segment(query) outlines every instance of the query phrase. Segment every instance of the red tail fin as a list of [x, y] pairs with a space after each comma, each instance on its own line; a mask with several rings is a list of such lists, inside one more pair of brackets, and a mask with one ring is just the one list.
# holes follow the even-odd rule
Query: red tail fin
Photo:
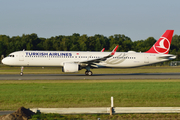
[[166, 31], [159, 39], [147, 52], [144, 53], [159, 53], [168, 54], [170, 47], [171, 42], [174, 30], [166, 30]]

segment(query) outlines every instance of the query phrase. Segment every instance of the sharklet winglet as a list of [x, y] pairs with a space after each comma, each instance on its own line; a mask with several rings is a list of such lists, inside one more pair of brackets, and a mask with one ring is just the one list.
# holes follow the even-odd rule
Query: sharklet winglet
[[103, 52], [104, 52], [105, 48], [104, 48], [100, 51]]
[[115, 53], [118, 47], [118, 44], [113, 50], [111, 54], [113, 56]]

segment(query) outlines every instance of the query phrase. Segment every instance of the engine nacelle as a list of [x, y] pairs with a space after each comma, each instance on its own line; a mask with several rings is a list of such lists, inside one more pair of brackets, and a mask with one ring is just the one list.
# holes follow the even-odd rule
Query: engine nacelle
[[78, 72], [80, 70], [80, 66], [76, 63], [64, 63], [63, 67], [62, 68], [62, 72]]

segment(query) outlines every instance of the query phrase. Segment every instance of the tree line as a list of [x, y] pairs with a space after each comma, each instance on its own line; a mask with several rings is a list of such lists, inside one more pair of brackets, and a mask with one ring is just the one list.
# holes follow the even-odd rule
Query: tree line
[[[16, 51], [20, 51], [24, 49], [27, 50], [37, 50], [66, 51], [99, 51], [103, 49], [103, 48], [107, 49], [104, 51], [112, 51], [115, 46], [119, 45], [118, 51], [124, 52], [129, 51], [144, 52], [150, 49], [156, 41], [157, 40], [152, 37], [148, 37], [147, 39], [143, 40], [133, 41], [128, 37], [122, 34], [116, 34], [108, 37], [101, 35], [97, 34], [93, 36], [81, 35], [77, 33], [72, 34], [71, 36], [67, 36], [61, 35], [49, 38], [39, 38], [37, 34], [33, 33], [31, 34], [24, 34], [21, 36], [16, 36], [10, 37], [6, 35], [0, 35], [0, 55], [2, 55], [6, 56], [10, 53]], [[174, 35], [172, 39], [172, 41], [169, 54], [170, 53], [171, 54], [177, 55], [177, 56], [176, 60], [180, 60], [180, 35]]]

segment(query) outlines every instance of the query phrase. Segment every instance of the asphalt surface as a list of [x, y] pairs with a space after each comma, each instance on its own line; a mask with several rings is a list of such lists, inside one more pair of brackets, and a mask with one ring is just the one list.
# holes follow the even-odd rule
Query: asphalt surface
[[25, 74], [22, 76], [21, 76], [18, 74], [8, 74], [0, 75], [0, 80], [109, 80], [128, 79], [132, 79], [136, 80], [141, 79], [180, 79], [180, 73], [134, 73], [132, 74], [94, 74], [91, 76], [87, 76], [83, 74]]
[[11, 114], [12, 113], [16, 111], [0, 111], [0, 116], [3, 115]]

